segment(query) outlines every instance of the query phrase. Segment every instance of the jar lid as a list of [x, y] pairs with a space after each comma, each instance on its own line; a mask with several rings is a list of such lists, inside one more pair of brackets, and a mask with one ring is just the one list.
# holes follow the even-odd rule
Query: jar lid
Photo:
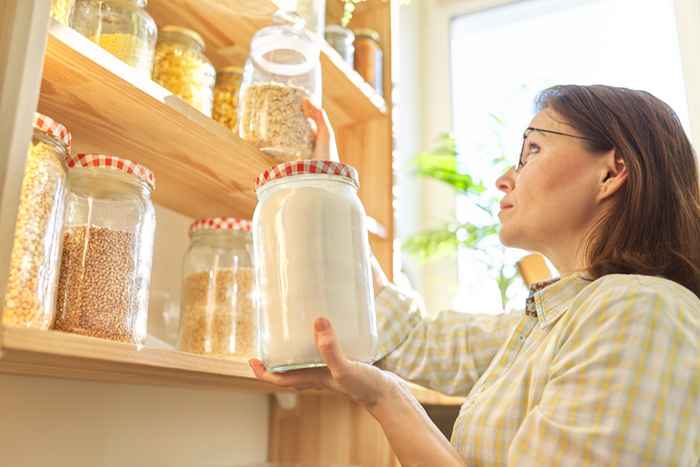
[[354, 33], [356, 37], [363, 37], [370, 38], [375, 41], [378, 42], [380, 41], [380, 35], [377, 31], [367, 28], [361, 28], [355, 30]]
[[86, 168], [93, 168], [118, 171], [132, 175], [143, 181], [153, 190], [155, 189], [155, 176], [149, 169], [144, 166], [129, 160], [112, 155], [94, 154], [85, 154], [81, 153], [73, 157], [67, 159], [68, 170]]
[[203, 48], [205, 47], [205, 43], [203, 38], [200, 34], [193, 30], [184, 27], [172, 25], [167, 25], [160, 28], [160, 31], [166, 33], [170, 32], [182, 34], [192, 39], [196, 42]]
[[47, 134], [54, 139], [58, 140], [67, 147], [68, 154], [70, 154], [72, 142], [72, 136], [65, 126], [57, 122], [51, 118], [35, 111], [33, 119], [33, 128], [34, 128]]
[[206, 218], [195, 221], [191, 226], [189, 232], [190, 236], [195, 232], [204, 230], [225, 231], [236, 231], [251, 232], [252, 228], [252, 221], [230, 217], [215, 217], [213, 218]]
[[357, 171], [354, 167], [342, 163], [324, 160], [302, 160], [286, 162], [266, 170], [259, 175], [256, 180], [256, 191], [271, 181], [299, 175], [317, 175], [321, 174], [342, 177], [359, 189], [359, 176]]

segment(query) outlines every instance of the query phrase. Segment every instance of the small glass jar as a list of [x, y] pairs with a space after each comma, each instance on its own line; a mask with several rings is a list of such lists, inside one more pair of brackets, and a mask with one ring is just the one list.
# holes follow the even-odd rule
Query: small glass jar
[[369, 363], [375, 358], [377, 337], [373, 289], [370, 266], [370, 252], [364, 210], [357, 193], [359, 184], [356, 170], [350, 166], [331, 161], [302, 161], [284, 163], [262, 173], [255, 182], [258, 200], [253, 219], [253, 235], [256, 279], [258, 285], [260, 313], [260, 348], [263, 361], [271, 372], [325, 366], [315, 344], [313, 333], [315, 319], [323, 315], [332, 322], [341, 346], [350, 359]]
[[154, 53], [157, 37], [157, 28], [155, 22], [146, 10], [147, 0], [77, 0], [74, 13], [71, 22], [72, 27], [95, 43], [132, 67], [143, 77], [149, 78], [153, 67]]
[[205, 115], [211, 117], [212, 115], [213, 97], [216, 75], [214, 67], [204, 53], [205, 45], [203, 38], [196, 32], [186, 28], [175, 26], [164, 26], [160, 30], [153, 73], [153, 80], [184, 100]]
[[383, 53], [380, 43], [380, 37], [378, 33], [370, 29], [359, 29], [355, 31], [355, 44], [354, 65], [355, 69], [379, 94], [383, 96]]
[[325, 38], [330, 45], [339, 53], [345, 62], [352, 66], [354, 65], [354, 55], [355, 51], [354, 46], [355, 35], [350, 29], [337, 25], [329, 25], [325, 31]]
[[303, 110], [303, 101], [308, 98], [317, 106], [321, 106], [321, 71], [319, 61], [320, 49], [317, 42], [303, 28], [303, 23], [292, 15], [278, 14], [274, 17], [275, 25], [259, 30], [252, 39], [250, 55], [245, 65], [239, 112], [239, 131], [241, 138], [257, 147], [262, 151], [283, 161], [312, 158], [315, 140], [311, 124]]
[[146, 336], [149, 289], [155, 227], [155, 216], [151, 195], [155, 185], [154, 176], [147, 168], [119, 157], [93, 154], [79, 154], [68, 162], [70, 189], [67, 205], [63, 237], [63, 248], [57, 296], [55, 329], [90, 336], [138, 344], [142, 344]]
[[237, 119], [238, 111], [238, 96], [242, 80], [242, 68], [233, 66], [229, 66], [218, 71], [214, 93], [213, 119], [230, 129], [236, 132], [238, 131]]
[[71, 19], [73, 12], [75, 4], [75, 0], [51, 0], [50, 16], [59, 22], [66, 26], [70, 26]]
[[257, 352], [257, 316], [252, 253], [251, 221], [228, 218], [212, 218], [195, 221], [190, 230], [191, 243], [184, 260], [179, 339], [179, 350], [187, 352], [223, 356], [253, 357]]
[[4, 310], [2, 318], [3, 324], [43, 329], [47, 329], [53, 324], [61, 245], [61, 235], [67, 191], [66, 159], [70, 156], [71, 136], [64, 126], [43, 115], [36, 113], [33, 122], [33, 135], [27, 158], [21, 189], [10, 263]]
[[297, 0], [296, 8], [296, 12], [304, 21], [306, 29], [314, 33], [319, 35], [323, 34], [325, 28], [326, 6], [326, 0]]

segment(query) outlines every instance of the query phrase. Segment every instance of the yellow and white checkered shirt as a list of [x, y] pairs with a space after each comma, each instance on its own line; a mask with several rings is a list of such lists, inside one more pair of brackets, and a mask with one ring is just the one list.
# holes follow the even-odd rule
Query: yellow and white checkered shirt
[[444, 311], [430, 321], [423, 318], [414, 301], [391, 285], [382, 290], [376, 299], [380, 342], [379, 366], [415, 383], [449, 394], [467, 397], [456, 421], [451, 441], [469, 466], [522, 466], [562, 465], [569, 466], [700, 466], [700, 300], [692, 292], [673, 282], [655, 277], [632, 275], [609, 275], [592, 282], [574, 274], [531, 294], [528, 313], [481, 315]]

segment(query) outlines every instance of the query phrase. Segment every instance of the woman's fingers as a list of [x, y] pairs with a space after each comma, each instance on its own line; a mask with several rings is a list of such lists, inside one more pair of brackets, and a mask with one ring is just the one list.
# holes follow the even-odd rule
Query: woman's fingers
[[338, 341], [337, 337], [331, 324], [326, 318], [318, 318], [315, 322], [315, 337], [318, 350], [328, 367], [334, 378], [341, 377], [346, 373], [349, 366], [349, 362], [344, 355]]
[[305, 99], [303, 103], [303, 109], [305, 116], [313, 121], [316, 127], [316, 138], [314, 154], [314, 159], [338, 161], [334, 138], [327, 115], [323, 110], [315, 106], [309, 99]]

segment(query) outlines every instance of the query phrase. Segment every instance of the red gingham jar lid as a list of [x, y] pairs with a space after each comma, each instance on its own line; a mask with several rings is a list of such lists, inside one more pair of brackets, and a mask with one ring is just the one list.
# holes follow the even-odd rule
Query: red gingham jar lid
[[33, 128], [41, 131], [49, 135], [49, 136], [65, 145], [69, 154], [70, 154], [72, 143], [72, 136], [65, 126], [57, 122], [51, 118], [35, 111], [33, 119]]
[[338, 162], [323, 160], [302, 160], [286, 162], [266, 170], [259, 175], [256, 180], [256, 191], [268, 183], [272, 181], [299, 175], [316, 175], [321, 174], [342, 177], [353, 184], [357, 188], [359, 188], [359, 176], [357, 170], [352, 166]]
[[146, 167], [126, 159], [111, 155], [97, 154], [86, 154], [80, 153], [66, 160], [69, 169], [92, 168], [117, 171], [133, 175], [147, 184], [153, 191], [155, 188], [155, 175]]
[[216, 217], [212, 218], [206, 218], [195, 221], [191, 226], [189, 232], [190, 236], [194, 233], [202, 230], [223, 231], [236, 231], [251, 232], [252, 228], [252, 222], [248, 220], [239, 219], [231, 217]]

